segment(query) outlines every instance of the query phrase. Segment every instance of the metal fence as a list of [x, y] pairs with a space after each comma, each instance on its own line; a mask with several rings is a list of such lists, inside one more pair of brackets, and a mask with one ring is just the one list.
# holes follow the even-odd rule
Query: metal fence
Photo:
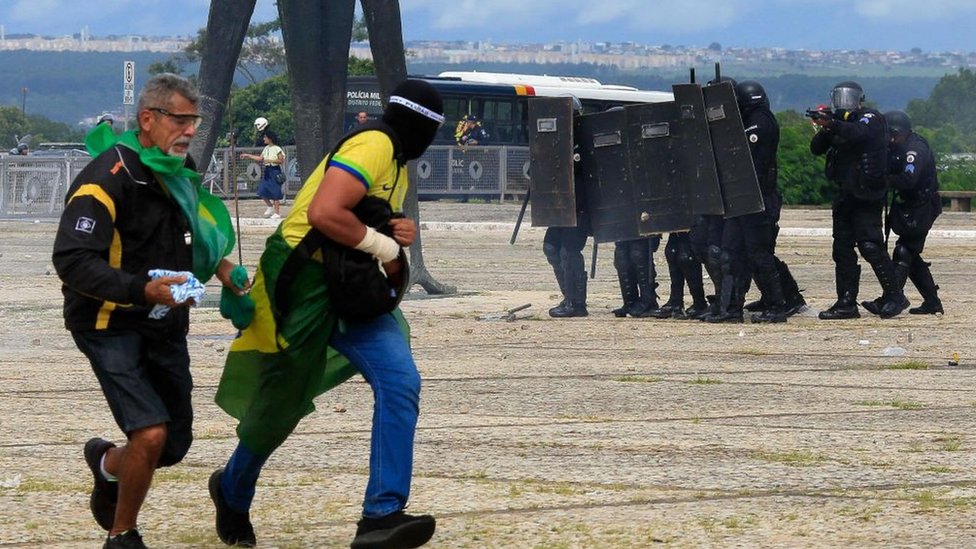
[[[432, 146], [419, 160], [410, 163], [411, 183], [417, 186], [420, 199], [481, 197], [504, 199], [524, 194], [528, 190], [529, 147], [503, 146], [458, 147], [450, 146]], [[84, 156], [2, 156], [0, 160], [0, 218], [36, 217], [57, 217], [63, 208], [65, 195], [71, 182], [90, 159]], [[240, 153], [260, 154], [261, 148], [236, 148], [232, 158], [230, 149], [216, 149], [206, 172], [202, 174], [203, 185], [216, 195], [226, 198], [233, 197], [236, 184], [237, 195], [242, 198], [254, 198], [263, 172], [259, 162], [239, 158]], [[287, 159], [285, 171], [287, 177], [284, 187], [286, 198], [293, 198], [301, 185], [294, 147], [284, 147]]]
[[63, 208], [65, 194], [72, 180], [90, 160], [86, 157], [60, 157], [6, 156], [0, 159], [0, 218], [57, 217]]
[[[416, 185], [421, 198], [473, 196], [506, 198], [506, 196], [524, 194], [528, 188], [529, 160], [529, 147], [503, 146], [459, 147], [449, 146], [431, 146], [419, 160], [411, 163], [411, 184]], [[239, 197], [254, 197], [262, 175], [261, 165], [255, 161], [239, 159], [240, 153], [259, 154], [260, 148], [237, 148], [233, 159], [229, 149], [216, 149], [209, 170], [204, 175], [204, 183], [215, 194], [226, 197], [233, 196], [235, 183]], [[287, 178], [285, 185], [286, 198], [291, 196], [300, 188], [301, 182], [294, 147], [284, 147], [287, 159], [285, 171]]]

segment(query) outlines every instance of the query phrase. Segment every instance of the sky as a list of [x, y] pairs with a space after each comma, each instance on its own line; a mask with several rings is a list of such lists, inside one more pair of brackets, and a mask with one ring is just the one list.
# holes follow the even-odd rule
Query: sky
[[[775, 47], [816, 50], [861, 49], [906, 51], [916, 47], [926, 51], [976, 51], [976, 0], [455, 0], [400, 0], [404, 40], [460, 40], [510, 43], [575, 42], [637, 42], [641, 44], [704, 47], [716, 42], [724, 47]], [[76, 33], [85, 25], [93, 35], [128, 34], [159, 36], [193, 36], [206, 24], [211, 2], [203, 0], [0, 0], [0, 23], [6, 32], [57, 35]], [[274, 0], [258, 0], [253, 20], [261, 23], [278, 17]]]

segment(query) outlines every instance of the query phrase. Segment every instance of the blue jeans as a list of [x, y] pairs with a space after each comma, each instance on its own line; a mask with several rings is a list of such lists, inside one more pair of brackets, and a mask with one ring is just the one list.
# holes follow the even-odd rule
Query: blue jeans
[[[329, 344], [349, 359], [370, 385], [374, 395], [369, 474], [363, 507], [363, 517], [378, 518], [403, 509], [406, 505], [411, 484], [414, 438], [419, 409], [420, 377], [410, 351], [408, 342], [392, 315], [385, 314], [366, 322], [358, 323], [346, 323], [344, 331], [336, 329]], [[225, 470], [222, 488], [229, 505], [240, 512], [248, 511], [254, 492], [254, 485], [267, 456], [256, 456], [239, 444]]]

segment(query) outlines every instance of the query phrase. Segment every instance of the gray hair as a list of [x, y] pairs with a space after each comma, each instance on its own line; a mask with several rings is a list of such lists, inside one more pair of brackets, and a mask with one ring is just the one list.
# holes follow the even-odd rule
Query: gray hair
[[199, 98], [199, 94], [196, 88], [188, 79], [172, 73], [162, 73], [154, 76], [147, 82], [140, 94], [138, 105], [138, 111], [153, 107], [162, 108], [170, 108], [171, 100], [174, 93], [186, 98], [190, 103], [197, 105]]

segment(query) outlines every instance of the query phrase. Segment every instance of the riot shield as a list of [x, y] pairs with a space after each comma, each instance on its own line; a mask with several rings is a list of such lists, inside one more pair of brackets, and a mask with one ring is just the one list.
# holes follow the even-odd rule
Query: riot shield
[[763, 211], [764, 207], [762, 197], [749, 146], [735, 97], [734, 87], [726, 81], [706, 86], [703, 91], [710, 136], [723, 197], [726, 218], [734, 217]]
[[639, 220], [635, 212], [635, 192], [629, 171], [629, 148], [627, 142], [627, 116], [623, 108], [578, 117], [574, 134], [580, 159], [577, 168], [577, 175], [581, 180], [584, 197], [576, 197], [585, 200], [594, 239], [598, 243], [639, 238]]
[[720, 215], [724, 213], [724, 206], [711, 141], [709, 135], [709, 128], [705, 113], [705, 105], [701, 87], [696, 84], [674, 84], [672, 87], [677, 110], [677, 122], [676, 143], [673, 150], [675, 156], [682, 167], [681, 173], [690, 198], [690, 210], [693, 215]]
[[572, 227], [577, 225], [576, 200], [573, 173], [574, 166], [573, 153], [573, 116], [572, 97], [557, 97], [533, 98], [528, 101], [530, 165], [529, 191], [531, 198], [531, 221], [533, 226], [558, 227]]
[[642, 236], [689, 229], [693, 221], [691, 206], [691, 189], [687, 182], [696, 176], [697, 167], [683, 164], [686, 159], [679, 152], [682, 146], [680, 115], [677, 102], [663, 102], [627, 106], [627, 139], [630, 149], [630, 169], [634, 192], [633, 208], [638, 224], [638, 233]]

